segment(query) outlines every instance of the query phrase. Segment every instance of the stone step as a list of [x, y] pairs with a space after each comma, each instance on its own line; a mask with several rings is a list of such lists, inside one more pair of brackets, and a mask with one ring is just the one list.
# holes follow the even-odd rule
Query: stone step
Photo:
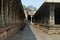
[[55, 26], [49, 25], [38, 24], [36, 24], [40, 26], [37, 28], [39, 28], [43, 31], [48, 34], [60, 34], [60, 26]]
[[43, 30], [44, 31], [49, 34], [60, 34], [60, 27], [49, 27], [51, 26], [47, 27], [49, 28], [41, 27]]

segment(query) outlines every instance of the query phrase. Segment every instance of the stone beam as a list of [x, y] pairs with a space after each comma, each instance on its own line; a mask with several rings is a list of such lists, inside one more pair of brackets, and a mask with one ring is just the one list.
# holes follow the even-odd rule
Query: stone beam
[[60, 3], [60, 0], [45, 0], [45, 2], [49, 2], [52, 3], [50, 2], [55, 3]]

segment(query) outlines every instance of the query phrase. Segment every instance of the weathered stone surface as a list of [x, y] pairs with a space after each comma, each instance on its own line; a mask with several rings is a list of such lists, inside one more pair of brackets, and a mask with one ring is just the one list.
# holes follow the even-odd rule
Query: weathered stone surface
[[[20, 30], [19, 28], [23, 27], [21, 26], [21, 27], [18, 27], [18, 25], [12, 25], [12, 26], [9, 26], [5, 28], [2, 28], [2, 30], [0, 30], [0, 40], [4, 40], [10, 37], [10, 36], [12, 36], [13, 34]], [[5, 29], [5, 30], [4, 30]], [[2, 31], [3, 30], [3, 31]]]

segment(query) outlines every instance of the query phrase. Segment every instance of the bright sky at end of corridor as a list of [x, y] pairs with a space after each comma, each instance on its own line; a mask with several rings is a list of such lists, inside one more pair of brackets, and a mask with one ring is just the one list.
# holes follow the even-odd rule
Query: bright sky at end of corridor
[[23, 5], [30, 6], [31, 5], [37, 8], [39, 8], [42, 4], [44, 1], [45, 0], [21, 0]]

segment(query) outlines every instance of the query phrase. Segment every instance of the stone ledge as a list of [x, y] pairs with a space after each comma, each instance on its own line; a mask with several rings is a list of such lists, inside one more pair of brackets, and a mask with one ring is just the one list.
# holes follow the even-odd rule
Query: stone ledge
[[[9, 37], [13, 34], [17, 32], [18, 31], [20, 31], [18, 30], [23, 26], [19, 25], [13, 25], [9, 26], [5, 28], [0, 29], [0, 40], [4, 40]], [[21, 27], [17, 27], [20, 26], [21, 26]]]
[[42, 26], [40, 25], [42, 30], [46, 33], [49, 34], [60, 34], [60, 27], [48, 26], [44, 25]]
[[48, 34], [60, 34], [60, 26], [58, 25], [48, 25], [40, 24], [37, 23], [33, 25], [39, 25], [37, 27], [44, 32]]

